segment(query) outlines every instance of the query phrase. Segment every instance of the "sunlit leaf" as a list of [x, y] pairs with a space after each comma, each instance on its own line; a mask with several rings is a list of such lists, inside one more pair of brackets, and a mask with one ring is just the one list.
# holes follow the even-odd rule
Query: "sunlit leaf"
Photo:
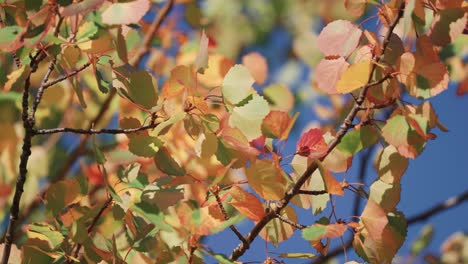
[[269, 107], [267, 101], [262, 97], [258, 95], [254, 95], [245, 105], [234, 107], [232, 114], [229, 120], [229, 125], [233, 127], [237, 127], [244, 133], [248, 140], [252, 140], [261, 136], [261, 128], [262, 120], [266, 117], [269, 112]]
[[318, 161], [317, 160], [319, 170], [324, 182], [325, 186], [325, 190], [330, 194], [334, 194], [342, 196], [344, 195], [344, 191], [342, 186], [341, 185], [329, 171]]
[[347, 228], [348, 227], [344, 224], [331, 224], [325, 225], [319, 224], [315, 224], [302, 230], [302, 237], [307, 240], [312, 241], [319, 241], [323, 238], [335, 238], [343, 236]]
[[360, 88], [367, 84], [369, 79], [370, 74], [372, 65], [372, 63], [369, 59], [368, 61], [364, 61], [356, 63], [351, 65], [345, 70], [336, 84], [336, 90], [340, 93], [348, 93]]
[[239, 64], [237, 64], [230, 69], [224, 78], [222, 85], [222, 93], [225, 100], [233, 104], [237, 104], [248, 96], [252, 90], [251, 87], [254, 83], [254, 79], [251, 74], [247, 68]]
[[377, 203], [372, 200], [368, 200], [366, 206], [361, 214], [360, 218], [364, 225], [366, 229], [369, 233], [372, 239], [377, 240], [381, 240], [383, 236], [383, 231], [387, 224], [388, 224], [388, 220], [385, 212]]
[[322, 30], [317, 39], [317, 44], [319, 49], [327, 56], [332, 55], [336, 55], [347, 56], [353, 52], [356, 48], [359, 42], [362, 32], [363, 31], [349, 21], [343, 20], [337, 20], [330, 23], [325, 27]]
[[337, 94], [339, 93], [336, 88], [336, 85], [338, 81], [349, 66], [349, 64], [342, 56], [337, 58], [323, 58], [320, 62], [316, 67], [314, 74], [314, 79], [317, 83], [317, 87], [328, 94]]
[[321, 130], [316, 128], [312, 128], [306, 132], [302, 134], [302, 135], [297, 144], [296, 150], [299, 155], [312, 157], [313, 158], [318, 158], [324, 155], [328, 149], [328, 147], [324, 140], [323, 135]]
[[50, 248], [57, 248], [64, 241], [64, 237], [59, 231], [54, 229], [51, 225], [35, 223], [36, 224], [33, 224], [29, 225], [28, 229], [27, 234], [29, 238], [34, 238], [46, 241], [49, 243]]
[[283, 196], [285, 192], [287, 187], [286, 180], [281, 173], [280, 169], [276, 167], [274, 163], [266, 160], [258, 160], [247, 169], [246, 170], [246, 176], [249, 182], [249, 184], [263, 199], [268, 200], [279, 200]]
[[255, 80], [255, 82], [259, 84], [262, 84], [266, 81], [268, 72], [268, 66], [267, 62], [263, 56], [258, 53], [255, 52], [244, 55], [242, 58], [242, 61], [243, 65], [247, 68], [252, 75]]
[[241, 188], [235, 185], [229, 192], [233, 198], [229, 203], [231, 205], [248, 218], [254, 221], [260, 221], [265, 214], [265, 210], [263, 205], [257, 197], [245, 191]]
[[112, 25], [121, 24], [119, 25], [125, 24], [129, 24], [136, 23], [144, 16], [151, 6], [151, 2], [148, 0], [137, 0], [130, 2], [118, 3], [114, 3], [110, 5], [107, 9], [102, 12], [102, 22], [108, 24]]
[[[272, 243], [276, 247], [279, 243], [288, 239], [292, 235], [296, 228], [289, 224], [285, 223], [277, 218], [276, 218], [268, 222], [268, 224], [264, 227], [260, 233], [260, 236], [265, 240]], [[297, 224], [297, 216], [293, 208], [288, 206], [281, 211], [280, 215], [285, 218]]]
[[402, 176], [406, 170], [408, 166], [408, 159], [400, 155], [395, 147], [390, 145], [383, 149], [378, 156], [376, 161], [375, 166], [379, 174], [379, 179], [384, 182], [392, 184], [395, 183], [399, 183]]
[[270, 105], [272, 110], [277, 110], [287, 112], [291, 110], [294, 106], [294, 97], [290, 90], [286, 86], [279, 84], [274, 84], [269, 86], [264, 89], [263, 94], [264, 98], [268, 101]]
[[344, 152], [348, 153], [353, 155], [362, 150], [374, 144], [378, 141], [379, 137], [379, 133], [371, 126], [364, 126], [360, 128], [349, 132], [343, 137], [343, 138], [337, 148]]

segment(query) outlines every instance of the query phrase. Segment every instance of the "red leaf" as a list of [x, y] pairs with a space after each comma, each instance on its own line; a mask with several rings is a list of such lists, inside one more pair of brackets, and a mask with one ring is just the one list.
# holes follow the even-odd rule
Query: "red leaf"
[[313, 158], [318, 158], [324, 155], [328, 148], [328, 147], [323, 137], [321, 130], [316, 128], [312, 128], [301, 136], [301, 137], [297, 144], [297, 154], [303, 156], [309, 156]]

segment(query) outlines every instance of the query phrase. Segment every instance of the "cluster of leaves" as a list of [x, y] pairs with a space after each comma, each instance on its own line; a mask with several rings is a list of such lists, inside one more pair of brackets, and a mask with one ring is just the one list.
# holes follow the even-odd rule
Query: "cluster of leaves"
[[[41, 189], [45, 190], [39, 200], [46, 208], [35, 215], [38, 221], [25, 225], [25, 236], [18, 236], [11, 258], [25, 262], [78, 262], [82, 260], [92, 263], [103, 261], [139, 263], [202, 263], [204, 254], [226, 263], [234, 261], [244, 253], [257, 234], [276, 246], [301, 228], [303, 237], [321, 254], [326, 255], [331, 239], [342, 238], [347, 231], [353, 234], [353, 247], [362, 259], [371, 263], [390, 263], [405, 239], [407, 226], [404, 214], [395, 208], [400, 200], [401, 178], [408, 165], [408, 159], [417, 157], [423, 150], [427, 141], [435, 138], [434, 127], [445, 131], [429, 101], [414, 105], [401, 101], [401, 94], [407, 93], [419, 99], [427, 99], [447, 89], [450, 74], [440, 55], [443, 46], [455, 43], [464, 30], [468, 19], [466, 1], [418, 0], [394, 0], [387, 2], [349, 0], [340, 3], [354, 16], [362, 16], [369, 4], [377, 9], [382, 33], [363, 29], [347, 20], [333, 20], [315, 37], [317, 48], [323, 55], [315, 69], [314, 86], [327, 95], [352, 94], [349, 104], [337, 103], [333, 116], [347, 116], [337, 131], [335, 125], [311, 128], [304, 132], [297, 143], [295, 154], [285, 154], [283, 150], [298, 116], [293, 110], [296, 101], [291, 91], [281, 83], [267, 83], [269, 65], [263, 56], [254, 52], [243, 55], [240, 64], [220, 52], [224, 44], [215, 41], [217, 29], [201, 33], [199, 39], [191, 41], [169, 21], [163, 26], [140, 22], [152, 5], [149, 0], [121, 1], [92, 0], [80, 1], [18, 1], [0, 4], [0, 45], [3, 62], [0, 75], [3, 85], [0, 95], [0, 149], [2, 164], [0, 191], [0, 202], [6, 205], [13, 190], [20, 152], [17, 147], [25, 133], [34, 136], [22, 202], [26, 205], [34, 204]], [[310, 226], [301, 226], [295, 210], [310, 209], [314, 215], [322, 213], [335, 195], [344, 196], [346, 190], [365, 194], [368, 203], [356, 221], [342, 221], [333, 214], [322, 217]], [[350, 169], [354, 155], [380, 142], [385, 146], [377, 155], [375, 167], [378, 174], [368, 193], [335, 176]], [[125, 134], [109, 138], [93, 139], [86, 157], [81, 160], [81, 172], [69, 172], [72, 162], [55, 145], [61, 132], [88, 134]], [[202, 239], [228, 228], [232, 229], [242, 243], [229, 259], [202, 244]], [[174, 60], [149, 44], [144, 35], [157, 35], [164, 50], [179, 45], [181, 51]], [[245, 237], [237, 231], [235, 224], [244, 219], [254, 222], [258, 229]], [[187, 19], [195, 19], [194, 2], [187, 1]], [[309, 55], [302, 48], [304, 39], [294, 43], [300, 57]], [[117, 115], [119, 129], [104, 129]], [[32, 106], [32, 117], [21, 119], [25, 112], [24, 104]], [[313, 257], [313, 254], [284, 254], [285, 257]], [[149, 53], [144, 70], [140, 67], [144, 53]], [[29, 90], [30, 86], [35, 99], [23, 101]], [[252, 86], [265, 84], [265, 88], [259, 91]], [[455, 64], [457, 56], [447, 57]], [[45, 178], [48, 187], [38, 181]]]

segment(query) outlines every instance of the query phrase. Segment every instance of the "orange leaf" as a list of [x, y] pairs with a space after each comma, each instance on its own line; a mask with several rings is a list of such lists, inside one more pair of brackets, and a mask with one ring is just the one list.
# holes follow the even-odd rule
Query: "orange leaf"
[[265, 209], [260, 201], [256, 196], [245, 191], [241, 187], [235, 186], [229, 191], [233, 198], [229, 203], [234, 207], [242, 214], [248, 218], [254, 221], [259, 221], [263, 217], [265, 213]]
[[362, 213], [360, 218], [364, 225], [366, 229], [374, 240], [381, 240], [382, 238], [383, 231], [386, 226], [388, 222], [387, 216], [385, 212], [377, 203], [372, 200], [368, 200], [367, 204]]

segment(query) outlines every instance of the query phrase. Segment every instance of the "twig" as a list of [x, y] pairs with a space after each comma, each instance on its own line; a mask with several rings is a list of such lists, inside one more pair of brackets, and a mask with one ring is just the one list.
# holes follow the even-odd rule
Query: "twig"
[[47, 82], [55, 67], [56, 61], [56, 57], [54, 57], [51, 61], [48, 67], [48, 69], [43, 78], [40, 87], [39, 87], [32, 106], [30, 114], [30, 119], [34, 121], [35, 119], [35, 115], [37, 108], [39, 105], [43, 95], [43, 93], [45, 89], [45, 85]]
[[89, 62], [87, 63], [86, 63], [74, 71], [56, 79], [52, 81], [46, 83], [42, 85], [44, 90], [50, 87], [51, 86], [56, 84], [73, 76], [77, 74], [85, 69], [91, 65], [91, 63]]
[[466, 201], [468, 200], [468, 190], [466, 190], [466, 191], [457, 196], [448, 199], [418, 214], [411, 217], [407, 220], [408, 225], [427, 220], [434, 215], [461, 204]]
[[312, 190], [300, 190], [296, 193], [299, 194], [314, 195], [314, 196], [326, 194], [329, 193], [325, 190], [316, 190], [318, 191]]
[[[113, 200], [111, 196], [109, 196], [107, 200], [105, 202], [103, 206], [98, 213], [93, 219], [90, 225], [88, 226], [87, 231], [88, 235], [93, 231], [94, 227], [97, 223], [97, 222], [100, 218], [109, 205], [111, 204]], [[83, 244], [79, 243], [73, 255], [74, 258], [77, 258]], [[73, 261], [71, 260], [67, 263], [73, 263]]]
[[296, 223], [291, 220], [286, 218], [279, 214], [275, 214], [276, 218], [277, 218], [283, 222], [288, 224], [299, 229], [303, 229], [307, 227], [307, 226]]
[[[226, 211], [219, 196], [218, 191], [217, 189], [213, 190], [212, 191], [213, 195], [214, 195], [218, 206], [221, 211], [225, 221], [229, 220], [229, 216], [228, 216]], [[233, 232], [242, 242], [246, 242], [244, 237], [242, 235], [234, 225], [230, 225], [229, 227]]]
[[[277, 208], [264, 216], [252, 229], [245, 237], [247, 243], [243, 242], [234, 249], [230, 257], [231, 260], [236, 260], [244, 254], [250, 243], [254, 240], [269, 221], [276, 217], [276, 214], [279, 214], [281, 210], [287, 206], [290, 201], [298, 192], [302, 186], [310, 177], [318, 167], [317, 163], [313, 162], [299, 178], [292, 188], [287, 192]], [[352, 122], [357, 114], [360, 110], [360, 107], [364, 101], [368, 89], [379, 82], [371, 82], [372, 78], [377, 66], [377, 64], [381, 59], [380, 55], [374, 58], [375, 63], [372, 66], [369, 77], [368, 84], [363, 87], [352, 109], [348, 114], [336, 135], [335, 139], [331, 142], [327, 151], [321, 159], [322, 160], [338, 145], [348, 130], [348, 129], [352, 127]], [[405, 2], [402, 2], [399, 8], [395, 21], [391, 24], [383, 42], [382, 49], [380, 54], [385, 54], [389, 41], [391, 35], [398, 22], [402, 18]]]
[[91, 135], [94, 134], [129, 134], [133, 133], [154, 128], [159, 124], [155, 123], [153, 124], [152, 124], [136, 128], [126, 129], [90, 129], [68, 128], [60, 128], [44, 129], [40, 129], [35, 131], [35, 134], [40, 135], [59, 133], [64, 133], [68, 132], [71, 133]]

